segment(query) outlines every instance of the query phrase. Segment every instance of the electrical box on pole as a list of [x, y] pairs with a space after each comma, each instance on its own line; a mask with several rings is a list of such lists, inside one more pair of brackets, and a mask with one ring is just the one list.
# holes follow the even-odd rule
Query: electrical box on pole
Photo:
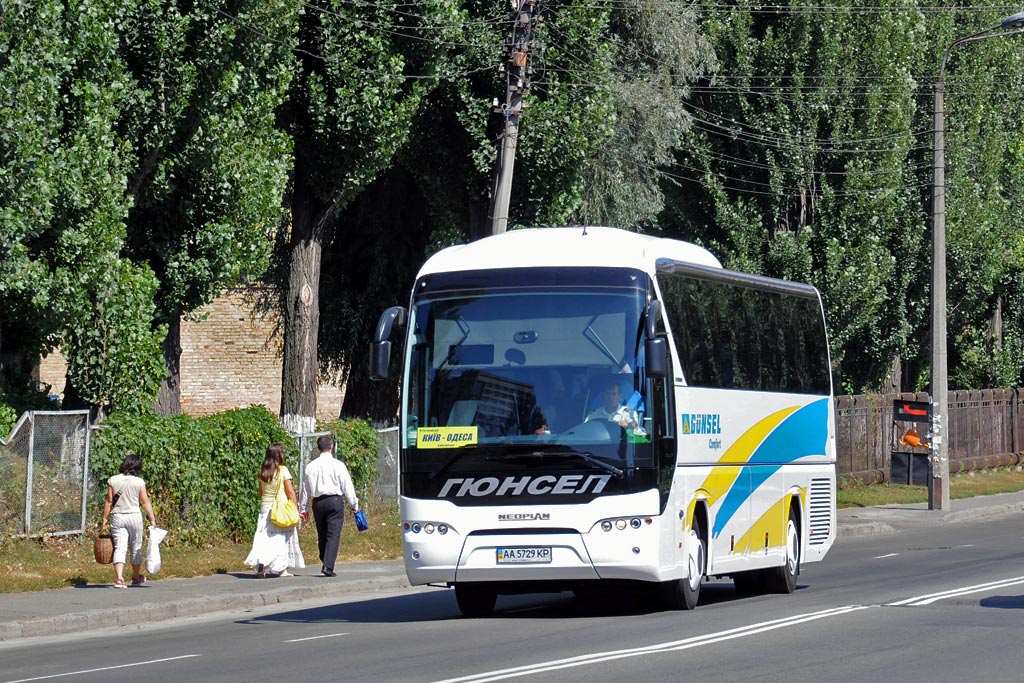
[[503, 129], [490, 210], [491, 234], [504, 233], [507, 228], [511, 189], [520, 120], [524, 106], [523, 97], [529, 89], [529, 53], [534, 47], [534, 33], [540, 19], [535, 0], [512, 0], [514, 8], [508, 16], [512, 23], [511, 37], [504, 47], [507, 57], [501, 68], [506, 77], [506, 90], [504, 103], [496, 105], [496, 111], [504, 116]]

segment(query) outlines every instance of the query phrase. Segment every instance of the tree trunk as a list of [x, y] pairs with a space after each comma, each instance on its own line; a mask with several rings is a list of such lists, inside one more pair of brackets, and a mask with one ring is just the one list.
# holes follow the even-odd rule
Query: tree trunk
[[166, 375], [161, 384], [157, 398], [155, 408], [158, 414], [164, 416], [181, 415], [180, 374], [180, 357], [181, 353], [180, 336], [180, 316], [174, 316], [168, 325], [168, 331], [162, 346]]
[[286, 301], [281, 413], [284, 428], [291, 433], [303, 434], [315, 431], [319, 366], [318, 359], [319, 293], [323, 229], [326, 207], [318, 200], [301, 177], [298, 163], [293, 201], [293, 219], [290, 255], [288, 292]]
[[901, 393], [902, 383], [902, 363], [900, 354], [894, 354], [891, 360], [890, 367], [882, 389], [884, 393]]
[[1002, 351], [1003, 334], [1002, 295], [996, 295], [996, 305], [989, 322], [989, 327], [988, 331], [989, 335], [990, 346], [993, 351]]

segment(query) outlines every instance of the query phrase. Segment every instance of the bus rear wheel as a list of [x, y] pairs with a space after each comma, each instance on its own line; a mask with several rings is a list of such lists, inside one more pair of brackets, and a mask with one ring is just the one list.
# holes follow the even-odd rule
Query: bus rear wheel
[[455, 593], [458, 606], [463, 615], [470, 618], [477, 618], [488, 617], [492, 615], [495, 608], [497, 592], [487, 584], [479, 583], [456, 583], [455, 588]]
[[770, 593], [788, 594], [794, 592], [797, 584], [797, 579], [799, 572], [801, 542], [799, 530], [796, 519], [796, 510], [791, 510], [786, 532], [786, 553], [785, 564], [779, 567], [763, 570], [763, 580], [766, 591]]

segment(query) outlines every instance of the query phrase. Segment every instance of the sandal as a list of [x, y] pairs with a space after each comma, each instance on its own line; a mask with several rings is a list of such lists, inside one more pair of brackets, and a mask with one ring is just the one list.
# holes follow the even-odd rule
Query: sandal
[[140, 586], [145, 583], [146, 579], [145, 575], [141, 575], [132, 579], [131, 585], [134, 587]]
[[126, 588], [126, 584], [124, 580], [122, 579], [117, 579], [113, 585], [113, 588], [119, 589], [123, 589]]

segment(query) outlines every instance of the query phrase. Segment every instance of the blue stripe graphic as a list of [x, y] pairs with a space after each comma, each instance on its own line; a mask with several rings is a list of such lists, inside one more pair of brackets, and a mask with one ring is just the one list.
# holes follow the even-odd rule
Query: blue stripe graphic
[[746, 461], [750, 464], [773, 464], [777, 466], [756, 468], [755, 475], [743, 471], [726, 495], [715, 519], [712, 536], [717, 538], [726, 525], [752, 493], [785, 464], [809, 456], [824, 454], [827, 437], [828, 398], [814, 402], [798, 410], [787, 418], [767, 436]]

